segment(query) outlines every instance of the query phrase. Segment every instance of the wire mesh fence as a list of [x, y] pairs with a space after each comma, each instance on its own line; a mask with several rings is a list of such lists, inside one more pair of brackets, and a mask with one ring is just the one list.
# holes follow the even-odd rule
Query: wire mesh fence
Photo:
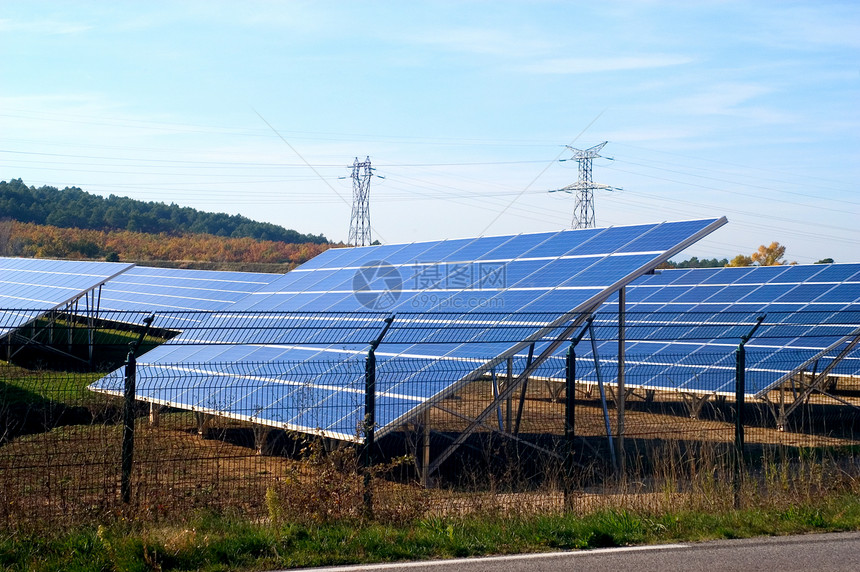
[[[620, 493], [686, 495], [711, 483], [739, 483], [737, 466], [743, 465], [746, 487], [761, 488], [775, 466], [791, 468], [797, 479], [822, 487], [825, 471], [809, 472], [809, 462], [833, 468], [829, 482], [857, 475], [859, 377], [812, 363], [798, 370], [798, 356], [785, 352], [744, 368], [747, 392], [739, 409], [733, 339], [710, 351], [682, 352], [612, 353], [608, 337], [575, 347], [575, 367], [568, 373], [562, 349], [538, 364], [544, 334], [531, 348], [518, 333], [488, 333], [487, 316], [450, 319], [416, 317], [378, 343], [386, 316], [293, 315], [228, 317], [183, 313], [182, 323], [208, 324], [189, 332], [155, 326], [148, 331], [129, 319], [103, 315], [91, 321], [71, 316], [42, 317], [5, 337], [8, 360], [0, 363], [0, 527], [49, 526], [116, 519], [176, 519], [200, 509], [236, 512], [252, 519], [326, 519], [367, 517], [369, 497], [375, 517], [392, 519], [480, 510], [565, 510]], [[300, 345], [311, 357], [231, 361], [205, 359], [209, 348], [287, 346]], [[410, 344], [431, 349], [443, 339], [438, 329], [447, 323], [457, 344], [473, 339], [471, 357], [419, 355], [401, 351]], [[133, 457], [126, 475], [128, 424], [122, 413], [128, 401], [128, 344], [138, 344], [132, 399]], [[219, 334], [226, 324], [256, 325], [254, 343], [238, 343], [240, 328]], [[171, 361], [169, 352], [150, 360], [148, 348], [194, 350], [181, 360]], [[530, 332], [549, 323], [532, 315], [517, 322]], [[500, 343], [523, 346], [501, 359], [497, 350]]]

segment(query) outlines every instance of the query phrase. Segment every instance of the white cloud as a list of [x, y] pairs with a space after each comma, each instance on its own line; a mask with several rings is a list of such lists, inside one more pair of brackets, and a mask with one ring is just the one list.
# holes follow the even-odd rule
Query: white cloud
[[860, 47], [860, 23], [857, 4], [849, 2], [841, 5], [835, 5], [827, 3], [807, 5], [786, 6], [778, 9], [752, 11], [763, 22], [762, 30], [757, 39], [763, 43], [792, 50], [807, 50], [811, 48], [842, 48], [855, 49]]
[[761, 85], [749, 83], [720, 83], [707, 86], [706, 90], [684, 97], [676, 98], [670, 102], [670, 107], [680, 112], [698, 115], [704, 114], [725, 115], [737, 115], [741, 107], [755, 99], [771, 92], [771, 89]]
[[50, 35], [66, 35], [79, 34], [91, 30], [93, 26], [74, 22], [68, 22], [53, 20], [18, 21], [10, 19], [0, 19], [0, 32], [20, 32], [29, 34]]
[[693, 62], [692, 58], [682, 56], [660, 55], [646, 56], [577, 58], [553, 58], [535, 62], [519, 67], [520, 71], [538, 74], [558, 74], [562, 75], [625, 71], [659, 68], [683, 65]]
[[470, 27], [428, 30], [418, 34], [405, 35], [400, 38], [403, 42], [423, 45], [442, 49], [453, 52], [506, 57], [521, 57], [546, 53], [552, 49], [553, 44], [545, 40], [529, 39], [520, 34], [512, 34], [491, 29]]

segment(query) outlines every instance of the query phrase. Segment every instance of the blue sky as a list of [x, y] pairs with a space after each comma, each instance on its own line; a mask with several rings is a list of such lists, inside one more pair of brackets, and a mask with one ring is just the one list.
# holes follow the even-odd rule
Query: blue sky
[[725, 216], [731, 223], [683, 254], [729, 258], [775, 240], [787, 247], [787, 258], [806, 264], [828, 256], [840, 262], [860, 261], [860, 2], [665, 2], [641, 0], [628, 2], [60, 2], [3, 2], [0, 6], [0, 179], [22, 178], [28, 185], [78, 186], [94, 194], [115, 194], [244, 215], [339, 240], [347, 239], [352, 191], [348, 165], [369, 155], [380, 176], [371, 183], [373, 236], [387, 243], [568, 228], [574, 197], [550, 191], [577, 181], [576, 162], [559, 162], [570, 155], [564, 145], [582, 148], [609, 141], [594, 165], [594, 181], [624, 189], [595, 194], [598, 226]]

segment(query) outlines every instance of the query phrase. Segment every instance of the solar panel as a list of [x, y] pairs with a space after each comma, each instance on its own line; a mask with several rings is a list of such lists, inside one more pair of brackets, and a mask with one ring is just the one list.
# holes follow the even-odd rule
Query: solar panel
[[[780, 384], [787, 374], [832, 346], [838, 348], [841, 340], [860, 334], [860, 263], [759, 267], [664, 270], [637, 280], [626, 287], [627, 354], [637, 358], [628, 364], [626, 385], [714, 394], [734, 394], [733, 352], [740, 340], [752, 327], [756, 316], [766, 314], [767, 320], [746, 345], [746, 365], [754, 375], [747, 379], [747, 394], [758, 397]], [[609, 364], [617, 362], [617, 341], [599, 344], [598, 356]], [[845, 359], [833, 372], [850, 375], [860, 375], [860, 359]], [[562, 357], [557, 356], [545, 365], [542, 372], [549, 377], [563, 377]], [[617, 297], [613, 295], [597, 313], [606, 316], [617, 312]], [[582, 347], [582, 375], [594, 375], [588, 362], [594, 358]], [[709, 360], [700, 360], [695, 367], [683, 365], [684, 356], [710, 354]], [[609, 338], [618, 334], [610, 324], [597, 336]], [[671, 354], [672, 362], [664, 362]]]
[[[232, 305], [222, 320], [244, 320], [242, 328], [215, 328], [185, 333], [141, 357], [138, 375], [143, 400], [344, 439], [355, 439], [363, 405], [363, 364], [368, 338], [307, 348], [318, 341], [311, 329], [305, 339], [295, 339], [296, 330], [284, 331], [291, 343], [270, 340], [262, 347], [249, 347], [272, 314], [242, 316], [239, 312], [347, 312], [338, 319], [365, 312], [409, 316], [394, 321], [389, 340], [378, 349], [379, 435], [391, 430], [399, 421], [416, 414], [531, 343], [553, 334], [606, 299], [612, 292], [726, 223], [723, 218], [657, 224], [329, 250]], [[189, 367], [204, 378], [196, 392], [185, 392], [145, 382], [145, 377], [183, 380]], [[120, 370], [90, 386], [93, 390], [114, 393], [122, 391]], [[297, 374], [294, 366], [278, 369], [277, 363], [315, 365], [321, 371]], [[527, 312], [541, 312], [540, 317], [519, 324]], [[251, 395], [268, 399], [256, 402], [250, 415]], [[249, 341], [236, 345], [237, 333]], [[264, 355], [269, 369], [258, 366]], [[426, 327], [407, 330], [418, 322]], [[447, 338], [445, 334], [454, 330], [459, 334]], [[201, 348], [187, 343], [208, 343]]]
[[101, 312], [116, 312], [110, 319], [141, 324], [142, 319], [152, 313], [159, 313], [159, 327], [176, 329], [182, 328], [187, 320], [196, 320], [188, 311], [215, 311], [224, 309], [278, 278], [281, 274], [217, 271], [137, 266], [109, 280], [102, 288], [99, 307]]
[[100, 262], [15, 258], [0, 258], [0, 336], [23, 326], [50, 311], [61, 307], [83, 296], [112, 278], [132, 268], [134, 264]]

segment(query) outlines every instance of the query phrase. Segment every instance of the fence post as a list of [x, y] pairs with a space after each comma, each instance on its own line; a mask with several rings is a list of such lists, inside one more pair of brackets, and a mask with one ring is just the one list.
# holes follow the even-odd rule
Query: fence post
[[572, 343], [569, 348], [566, 357], [565, 381], [566, 387], [565, 414], [565, 436], [567, 449], [565, 459], [565, 480], [564, 485], [565, 507], [570, 509], [574, 466], [575, 449], [574, 445], [575, 435], [575, 345]]
[[373, 462], [373, 450], [375, 439], [376, 411], [376, 363], [375, 350], [380, 344], [383, 338], [390, 328], [395, 316], [391, 315], [384, 319], [384, 326], [378, 337], [371, 342], [365, 362], [365, 411], [363, 428], [364, 434], [364, 446], [362, 450], [363, 479], [364, 491], [363, 495], [365, 518], [373, 519], [373, 509], [371, 469]]
[[375, 375], [376, 371], [376, 361], [374, 348], [372, 346], [365, 360], [365, 397], [364, 434], [364, 446], [362, 452], [362, 462], [364, 473], [363, 477], [364, 493], [364, 509], [366, 518], [372, 519], [373, 515], [371, 474], [372, 458], [372, 450], [374, 445], [375, 427], [375, 405], [376, 383]]
[[740, 508], [741, 502], [741, 490], [745, 467], [744, 454], [745, 394], [745, 348], [742, 342], [735, 351], [736, 365], [736, 378], [735, 382], [736, 388], [735, 401], [736, 405], [735, 420], [735, 457], [733, 487], [735, 508]]
[[124, 384], [123, 425], [121, 456], [121, 502], [128, 504], [131, 500], [131, 477], [133, 466], [135, 421], [134, 408], [136, 397], [136, 359], [135, 355], [149, 330], [154, 319], [154, 314], [143, 320], [144, 328], [136, 341], [129, 344], [129, 351], [127, 355]]
[[575, 347], [590, 329], [594, 316], [589, 316], [584, 326], [578, 335], [572, 339], [566, 356], [565, 369], [565, 383], [566, 387], [565, 408], [565, 438], [567, 451], [565, 456], [564, 497], [565, 509], [572, 509], [572, 493], [575, 462], [575, 403], [576, 361]]
[[745, 445], [744, 441], [745, 421], [745, 398], [746, 392], [745, 359], [745, 345], [761, 325], [767, 315], [761, 315], [756, 318], [756, 323], [746, 335], [742, 336], [740, 343], [735, 352], [736, 361], [735, 392], [736, 411], [735, 416], [735, 454], [733, 487], [735, 508], [740, 508], [742, 487], [746, 467], [744, 455]]
[[121, 498], [123, 503], [130, 504], [131, 496], [131, 476], [133, 464], [134, 440], [134, 426], [135, 422], [134, 407], [136, 388], [136, 360], [133, 347], [128, 353], [125, 373], [123, 419], [121, 471]]

